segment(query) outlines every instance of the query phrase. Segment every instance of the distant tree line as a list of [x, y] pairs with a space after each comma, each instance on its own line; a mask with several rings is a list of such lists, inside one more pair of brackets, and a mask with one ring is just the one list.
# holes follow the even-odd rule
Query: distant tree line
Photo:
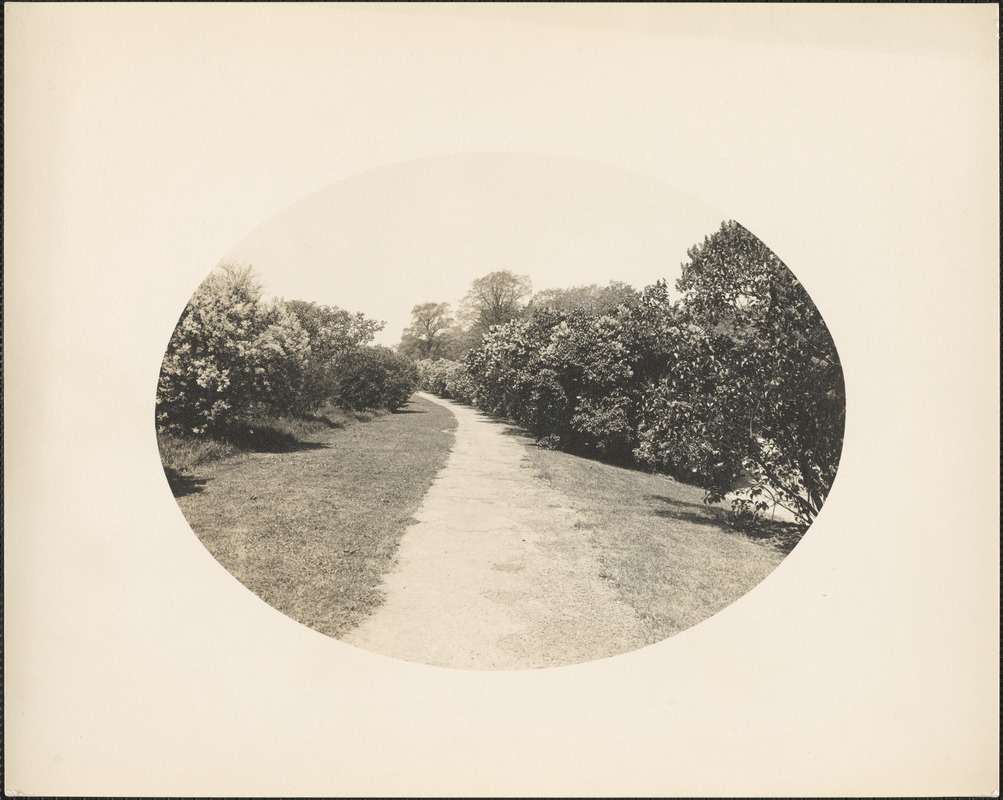
[[[530, 293], [528, 278], [495, 272], [475, 282], [460, 311], [466, 326], [456, 324], [444, 303], [419, 306], [398, 350], [419, 360], [420, 386], [518, 422], [547, 446], [665, 472], [705, 487], [709, 502], [744, 487], [743, 503], [765, 509], [767, 496], [791, 510], [805, 524], [814, 519], [831, 488], [841, 452], [845, 414], [843, 374], [833, 341], [818, 311], [799, 281], [772, 251], [738, 223], [729, 222], [690, 250], [676, 287], [681, 299], [673, 301], [663, 281], [637, 291], [623, 283]], [[419, 326], [419, 317], [435, 305], [438, 325]]]
[[262, 286], [250, 267], [220, 264], [198, 288], [185, 308], [169, 342], [158, 381], [156, 420], [160, 431], [193, 435], [209, 434], [252, 414], [307, 415], [330, 403], [351, 410], [374, 408], [398, 409], [405, 404], [417, 385], [417, 369], [413, 362], [387, 348], [369, 344], [384, 324], [335, 307], [302, 301], [265, 300]]

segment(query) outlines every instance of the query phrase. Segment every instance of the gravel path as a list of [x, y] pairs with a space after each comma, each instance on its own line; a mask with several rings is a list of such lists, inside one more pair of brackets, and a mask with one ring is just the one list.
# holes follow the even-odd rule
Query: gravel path
[[575, 528], [576, 516], [566, 497], [535, 477], [524, 455], [525, 443], [505, 433], [514, 430], [471, 408], [421, 393], [427, 399], [448, 407], [458, 419], [454, 448], [401, 542], [396, 569], [384, 578], [385, 603], [357, 628], [342, 637], [346, 642], [374, 652], [431, 665], [472, 669], [523, 669], [575, 664], [635, 649], [647, 642], [638, 616], [600, 576], [600, 569], [584, 532]]

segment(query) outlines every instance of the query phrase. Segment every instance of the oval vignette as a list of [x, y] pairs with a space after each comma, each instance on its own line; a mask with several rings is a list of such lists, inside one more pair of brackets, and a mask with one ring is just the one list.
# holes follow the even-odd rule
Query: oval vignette
[[157, 435], [167, 481], [195, 535], [222, 566], [258, 597], [299, 623], [362, 649], [414, 662], [461, 669], [529, 669], [575, 664], [637, 650], [687, 629], [740, 599], [774, 570], [804, 535], [824, 504], [839, 466], [845, 416], [844, 377], [832, 336], [804, 286], [771, 249], [736, 221], [671, 186], [615, 167], [562, 157], [522, 154], [467, 154], [413, 160], [347, 178], [284, 209], [250, 233], [214, 267], [184, 309], [164, 356], [156, 400]]

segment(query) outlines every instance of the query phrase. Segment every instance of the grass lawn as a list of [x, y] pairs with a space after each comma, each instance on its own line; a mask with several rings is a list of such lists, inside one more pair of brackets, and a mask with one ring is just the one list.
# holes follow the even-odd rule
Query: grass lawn
[[603, 567], [599, 576], [613, 584], [621, 598], [635, 609], [649, 630], [650, 643], [656, 642], [696, 624], [734, 602], [763, 580], [781, 562], [803, 532], [791, 524], [765, 524], [753, 532], [741, 533], [727, 525], [728, 508], [703, 504], [704, 491], [666, 477], [617, 467], [557, 451], [539, 449], [526, 437], [526, 457], [539, 476], [565, 494], [581, 518], [580, 527], [586, 531]]
[[333, 411], [311, 420], [263, 420], [264, 427], [247, 426], [227, 444], [194, 445], [187, 440], [162, 437], [161, 449], [166, 471], [181, 510], [197, 536], [217, 560], [244, 585], [282, 613], [318, 631], [336, 637], [351, 629], [381, 604], [380, 578], [392, 568], [400, 538], [449, 452], [457, 420], [447, 409], [416, 397], [400, 412], [375, 415], [346, 414]]

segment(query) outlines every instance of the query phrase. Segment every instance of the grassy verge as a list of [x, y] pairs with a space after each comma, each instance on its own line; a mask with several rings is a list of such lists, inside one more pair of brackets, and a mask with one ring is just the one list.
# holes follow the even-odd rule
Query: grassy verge
[[580, 516], [578, 526], [586, 532], [601, 564], [600, 578], [609, 581], [622, 599], [634, 608], [647, 627], [651, 642], [659, 641], [703, 620], [740, 598], [766, 577], [785, 557], [802, 532], [787, 525], [763, 523], [745, 534], [730, 526], [727, 506], [706, 506], [702, 501], [704, 491], [668, 478], [610, 465], [564, 453], [535, 448], [527, 436], [526, 457], [538, 475], [563, 493]]
[[335, 406], [327, 406], [316, 414], [303, 417], [283, 417], [260, 415], [233, 424], [214, 436], [180, 436], [169, 433], [158, 433], [158, 443], [163, 465], [168, 475], [184, 475], [216, 461], [250, 452], [279, 452], [296, 448], [296, 443], [314, 437], [330, 428], [341, 428], [353, 421], [367, 421], [374, 417], [373, 413], [349, 412]]
[[456, 418], [445, 408], [416, 397], [402, 411], [393, 414], [325, 416], [311, 420], [268, 421], [265, 427], [249, 424], [242, 440], [238, 435], [226, 443], [230, 457], [220, 458], [220, 453], [187, 453], [178, 443], [161, 441], [166, 466], [177, 471], [185, 463], [191, 464], [174, 491], [182, 511], [197, 536], [224, 568], [268, 603], [295, 620], [331, 636], [343, 635], [381, 604], [380, 578], [392, 568], [400, 538], [451, 448]]

